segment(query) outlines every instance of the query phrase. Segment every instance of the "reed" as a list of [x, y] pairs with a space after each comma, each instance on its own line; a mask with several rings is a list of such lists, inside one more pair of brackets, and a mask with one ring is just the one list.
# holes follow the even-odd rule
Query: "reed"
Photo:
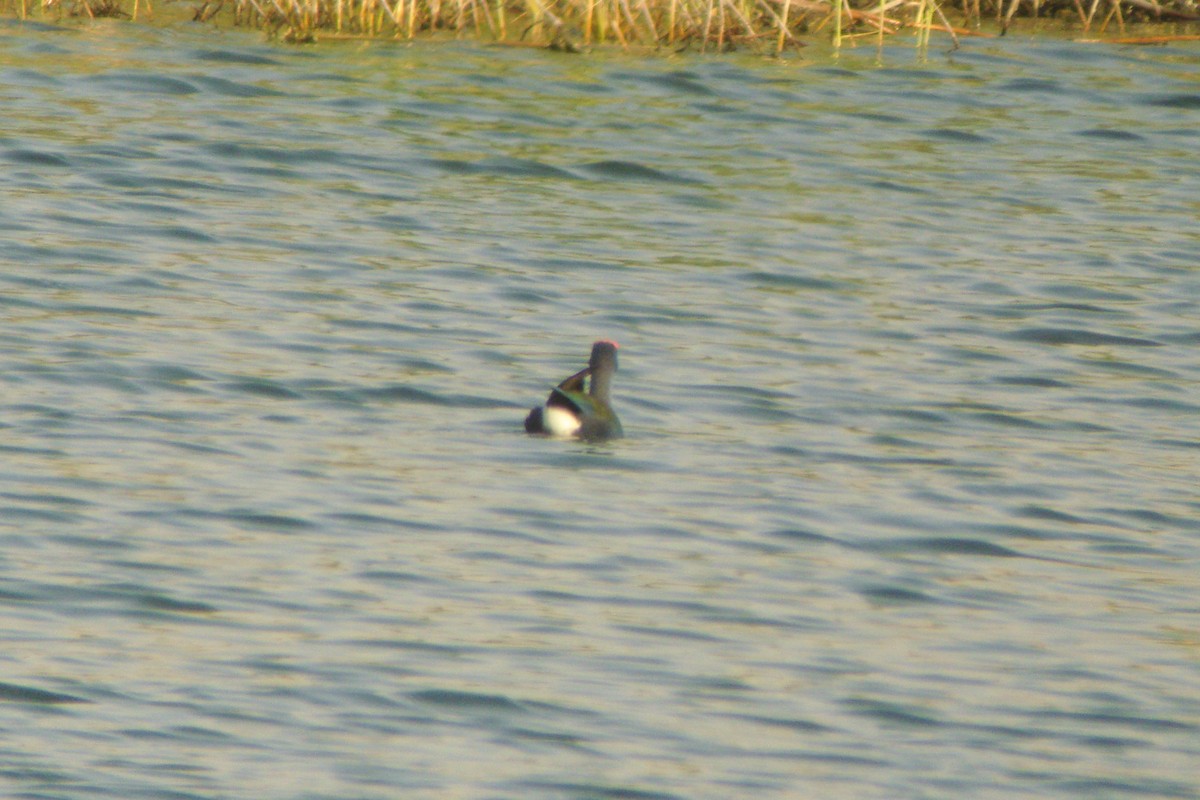
[[[235, 24], [263, 29], [288, 42], [306, 42], [321, 37], [411, 38], [432, 34], [466, 35], [510, 45], [539, 46], [574, 52], [598, 45], [723, 51], [741, 47], [776, 53], [803, 46], [802, 36], [829, 35], [835, 48], [869, 36], [879, 40], [903, 30], [915, 30], [919, 47], [927, 45], [932, 31], [947, 33], [956, 44], [958, 35], [981, 35], [986, 23], [995, 23], [1003, 35], [1017, 15], [1077, 20], [1083, 31], [1104, 33], [1114, 22], [1122, 34], [1128, 21], [1200, 21], [1191, 0], [1002, 0], [195, 0], [194, 19], [202, 21], [226, 19]], [[0, 0], [22, 19], [35, 13], [45, 16], [135, 17], [154, 14], [151, 0]]]

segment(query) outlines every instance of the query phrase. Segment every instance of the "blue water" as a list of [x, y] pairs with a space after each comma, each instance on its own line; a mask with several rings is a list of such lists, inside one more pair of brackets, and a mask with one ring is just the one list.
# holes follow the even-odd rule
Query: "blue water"
[[[775, 61], [749, 56], [567, 56], [462, 43], [267, 45], [254, 33], [78, 21], [65, 28], [7, 22], [0, 32], [0, 794], [25, 798], [1103, 798], [1200, 796], [1200, 242], [1195, 155], [1200, 142], [1200, 47], [1132, 49], [1051, 39], [972, 41], [954, 55], [895, 46]], [[521, 419], [606, 336], [622, 344], [614, 400], [628, 437], [601, 446], [526, 437]]]

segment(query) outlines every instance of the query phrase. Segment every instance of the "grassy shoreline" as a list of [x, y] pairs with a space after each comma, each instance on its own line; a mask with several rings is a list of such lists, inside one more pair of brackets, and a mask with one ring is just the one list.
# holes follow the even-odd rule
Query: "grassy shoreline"
[[[836, 47], [866, 38], [880, 39], [904, 31], [915, 33], [918, 45], [925, 45], [934, 32], [958, 44], [959, 37], [1002, 35], [1020, 19], [1052, 19], [1074, 27], [1082, 36], [1108, 36], [1112, 41], [1147, 44], [1200, 37], [1200, 10], [1189, 0], [972, 0], [709, 0], [198, 0], [173, 12], [198, 21], [252, 27], [288, 42], [310, 42], [322, 38], [374, 38], [407, 39], [447, 32], [507, 45], [543, 47], [577, 53], [597, 46], [644, 47], [704, 51], [743, 49], [777, 53], [805, 46], [807, 38], [830, 38]], [[167, 0], [3, 0], [6, 11], [15, 17], [43, 19], [116, 17], [145, 21], [161, 13]], [[1148, 36], [1125, 37], [1127, 23], [1172, 22], [1180, 25]]]

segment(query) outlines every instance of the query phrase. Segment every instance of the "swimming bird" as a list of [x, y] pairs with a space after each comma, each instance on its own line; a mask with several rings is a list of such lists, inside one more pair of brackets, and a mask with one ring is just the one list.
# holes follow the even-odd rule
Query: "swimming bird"
[[617, 343], [600, 339], [594, 343], [587, 367], [564, 380], [552, 390], [545, 404], [531, 410], [525, 421], [525, 430], [530, 433], [564, 437], [572, 436], [589, 441], [599, 441], [623, 436], [622, 426], [610, 403], [610, 389], [613, 376], [617, 369]]

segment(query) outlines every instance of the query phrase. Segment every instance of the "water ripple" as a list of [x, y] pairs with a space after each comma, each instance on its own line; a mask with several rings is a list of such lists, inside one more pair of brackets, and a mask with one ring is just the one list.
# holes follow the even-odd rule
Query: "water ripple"
[[1110, 334], [1084, 329], [1062, 328], [1028, 328], [1009, 334], [1012, 339], [1052, 345], [1072, 345], [1101, 346], [1106, 345], [1136, 347], [1160, 347], [1163, 343], [1150, 339]]
[[620, 160], [606, 160], [596, 162], [586, 163], [579, 166], [580, 171], [597, 178], [621, 181], [643, 181], [682, 184], [695, 184], [699, 181], [681, 175], [673, 174], [648, 166], [639, 163]]
[[26, 703], [40, 705], [52, 705], [86, 703], [90, 702], [84, 698], [73, 695], [51, 691], [29, 686], [9, 683], [0, 683], [0, 702]]
[[104, 91], [121, 91], [146, 94], [179, 96], [195, 94], [200, 90], [189, 80], [163, 75], [157, 75], [135, 70], [114, 70], [89, 76], [85, 80], [96, 84]]

